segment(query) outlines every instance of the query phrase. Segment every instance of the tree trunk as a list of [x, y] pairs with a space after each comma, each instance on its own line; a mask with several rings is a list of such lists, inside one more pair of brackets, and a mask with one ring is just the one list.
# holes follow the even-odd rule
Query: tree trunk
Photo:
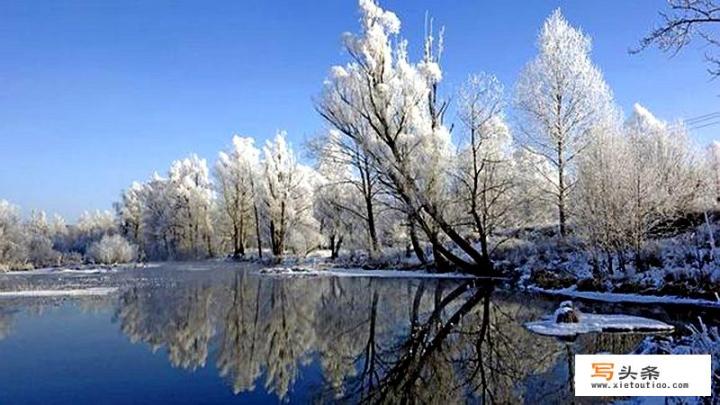
[[566, 235], [566, 223], [565, 200], [565, 181], [564, 177], [565, 167], [565, 163], [563, 159], [563, 154], [564, 146], [562, 141], [559, 141], [557, 145], [558, 178], [558, 206], [559, 228], [560, 235], [563, 239]]
[[374, 213], [374, 209], [372, 200], [372, 196], [365, 196], [365, 200], [367, 213], [368, 231], [371, 245], [371, 256], [373, 256], [379, 251], [377, 234]]
[[370, 253], [371, 257], [377, 255], [379, 248], [376, 225], [373, 198], [373, 186], [372, 177], [369, 159], [368, 161], [367, 155], [359, 166], [361, 172], [363, 197], [365, 202], [366, 214], [368, 230], [368, 234], [370, 241]]
[[270, 223], [271, 245], [271, 249], [274, 256], [280, 256], [284, 250], [282, 245], [282, 241], [281, 230], [276, 227], [274, 220], [271, 220]]
[[258, 211], [257, 204], [253, 204], [253, 208], [255, 220], [255, 227], [257, 242], [258, 255], [261, 260], [262, 257], [262, 238], [260, 230], [259, 212]]
[[214, 251], [212, 245], [212, 237], [209, 231], [206, 234], [206, 245], [207, 249], [208, 257], [213, 257], [214, 255]]
[[420, 244], [415, 226], [415, 222], [410, 215], [408, 219], [409, 224], [408, 224], [410, 236], [412, 247], [418, 260], [424, 265], [427, 265], [428, 263], [426, 256], [422, 247]]
[[452, 271], [452, 268], [449, 261], [445, 258], [443, 254], [438, 247], [440, 245], [433, 245], [433, 255], [435, 267], [437, 272], [442, 273], [446, 273]]
[[237, 224], [236, 221], [233, 221], [233, 258], [237, 259], [239, 258], [241, 254], [240, 250], [239, 235], [239, 229]]
[[339, 255], [339, 251], [341, 247], [343, 241], [343, 237], [342, 236], [336, 237], [336, 235], [332, 235], [331, 240], [331, 260], [337, 259]]
[[707, 210], [704, 210], [704, 218], [710, 246], [710, 257], [713, 262], [716, 257], [716, 244], [713, 231], [711, 225]]

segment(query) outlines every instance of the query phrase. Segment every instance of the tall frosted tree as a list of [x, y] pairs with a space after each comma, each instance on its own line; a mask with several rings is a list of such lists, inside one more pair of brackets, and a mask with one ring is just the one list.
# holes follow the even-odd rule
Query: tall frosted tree
[[217, 189], [224, 218], [230, 222], [233, 256], [237, 258], [244, 255], [248, 231], [253, 222], [257, 209], [255, 186], [259, 172], [259, 158], [260, 152], [254, 145], [254, 139], [235, 136], [232, 141], [233, 147], [226, 152], [220, 152], [216, 166]]
[[[272, 141], [268, 141], [263, 148], [262, 176], [263, 200], [264, 204], [263, 211], [273, 255], [277, 257], [282, 256], [285, 252], [288, 242], [292, 241], [291, 247], [298, 249], [300, 242], [309, 242], [313, 237], [308, 233], [314, 226], [313, 207], [314, 173], [312, 169], [297, 163], [294, 153], [286, 141], [286, 136], [285, 132], [279, 132]], [[305, 248], [309, 247], [307, 243]]]
[[[359, 4], [361, 16], [361, 31], [358, 35], [349, 34], [345, 35], [345, 45], [351, 61], [343, 66], [335, 66], [327, 82], [317, 109], [331, 126], [356, 142], [370, 158], [388, 192], [423, 231], [433, 247], [437, 262], [441, 259], [470, 272], [490, 271], [492, 266], [488, 258], [462, 235], [448, 218], [447, 190], [448, 166], [454, 160], [453, 149], [448, 129], [438, 121], [437, 109], [433, 111], [433, 89], [441, 80], [442, 72], [435, 58], [426, 56], [419, 66], [408, 60], [407, 43], [396, 39], [400, 29], [400, 21], [394, 13], [384, 10], [371, 0], [361, 0]], [[467, 258], [463, 258], [442, 243], [449, 239]]]
[[635, 104], [633, 113], [625, 123], [624, 128], [630, 152], [629, 163], [630, 180], [629, 189], [630, 202], [625, 210], [633, 215], [628, 222], [631, 227], [632, 246], [638, 253], [649, 233], [656, 232], [661, 234], [668, 229], [663, 229], [670, 221], [699, 208], [700, 199], [706, 195], [706, 178], [704, 178], [699, 159], [690, 142], [687, 132], [682, 124], [669, 124], [660, 120], [639, 104]]
[[[600, 134], [580, 160], [578, 192], [578, 222], [580, 233], [596, 250], [605, 254], [607, 269], [613, 273], [616, 268], [625, 272], [628, 253], [634, 254], [637, 269], [642, 269], [645, 265], [642, 260], [641, 252], [647, 239], [654, 235], [662, 235], [667, 232], [675, 232], [674, 223], [677, 219], [690, 212], [702, 210], [706, 203], [706, 187], [709, 182], [682, 124], [669, 124], [658, 119], [645, 108], [636, 104], [632, 113], [623, 126]], [[613, 257], [617, 257], [617, 266], [613, 266]]]
[[512, 159], [511, 136], [503, 114], [504, 101], [503, 87], [494, 76], [482, 74], [471, 76], [462, 87], [459, 96], [459, 117], [465, 138], [460, 150], [456, 175], [463, 211], [468, 213], [467, 217], [479, 239], [483, 254], [489, 257], [490, 251], [488, 239], [497, 228], [507, 225], [514, 203], [511, 193], [515, 186], [514, 169]]
[[320, 225], [321, 232], [326, 236], [332, 259], [337, 258], [340, 248], [352, 241], [355, 231], [359, 233], [366, 229], [367, 239], [361, 246], [366, 246], [372, 256], [378, 248], [374, 215], [377, 195], [368, 195], [364, 192], [377, 186], [365, 174], [365, 165], [361, 153], [356, 153], [358, 147], [346, 142], [339, 132], [332, 130], [313, 145], [318, 159], [317, 170], [320, 180], [315, 190], [314, 205], [314, 214]]
[[720, 142], [714, 141], [707, 147], [706, 154], [708, 168], [709, 172], [711, 189], [710, 191], [712, 199], [717, 203], [720, 202]]
[[213, 192], [206, 160], [193, 154], [187, 158], [175, 161], [170, 168], [168, 181], [171, 200], [175, 215], [176, 234], [182, 254], [193, 256], [197, 255], [204, 249], [208, 256], [213, 256], [211, 212], [213, 202]]
[[28, 260], [27, 251], [26, 236], [22, 225], [19, 208], [5, 200], [0, 200], [0, 270], [11, 268], [24, 264]]
[[[340, 131], [334, 129], [329, 131], [326, 135], [319, 137], [310, 144], [310, 149], [317, 158], [320, 170], [326, 181], [322, 188], [330, 193], [337, 192], [341, 190], [345, 197], [352, 197], [335, 200], [331, 200], [325, 195], [319, 195], [325, 201], [317, 207], [327, 214], [336, 211], [336, 217], [349, 215], [364, 223], [363, 227], [367, 235], [367, 247], [372, 257], [379, 252], [378, 217], [379, 196], [382, 192], [382, 186], [376, 168], [372, 163], [371, 157], [366, 154], [363, 147], [353, 138]], [[356, 123], [356, 130], [361, 131], [371, 130], [360, 123]], [[351, 198], [358, 195], [360, 198]]]
[[141, 228], [143, 254], [150, 258], [168, 258], [175, 255], [176, 238], [175, 213], [170, 195], [169, 181], [155, 172], [150, 180], [143, 184], [141, 195], [142, 214], [141, 219]]
[[524, 147], [548, 160], [557, 172], [557, 180], [554, 187], [548, 191], [556, 202], [560, 235], [566, 235], [568, 211], [568, 197], [575, 182], [575, 160], [589, 145], [593, 131], [607, 124], [615, 114], [611, 92], [598, 68], [594, 66], [590, 58], [591, 44], [590, 38], [567, 22], [560, 11], [556, 10], [544, 23], [537, 41], [538, 54], [523, 70], [517, 83], [515, 104], [520, 116], [520, 128], [524, 136]]
[[128, 189], [123, 191], [120, 201], [114, 204], [115, 211], [119, 221], [120, 230], [124, 236], [132, 242], [141, 246], [143, 201], [142, 203], [143, 185], [138, 182], [133, 182]]
[[60, 256], [54, 249], [54, 239], [53, 228], [48, 220], [45, 211], [33, 211], [25, 224], [25, 229], [28, 239], [28, 244], [29, 260], [36, 266], [44, 266], [56, 264]]

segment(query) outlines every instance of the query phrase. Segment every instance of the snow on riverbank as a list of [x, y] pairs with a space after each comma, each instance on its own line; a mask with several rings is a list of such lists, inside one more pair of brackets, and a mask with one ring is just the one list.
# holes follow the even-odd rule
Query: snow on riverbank
[[571, 288], [556, 290], [550, 290], [532, 287], [528, 290], [550, 295], [555, 295], [564, 297], [577, 298], [603, 302], [618, 303], [659, 304], [689, 305], [713, 308], [720, 308], [720, 301], [713, 301], [701, 299], [672, 296], [658, 296], [634, 294], [585, 291], [578, 291], [571, 287]]
[[431, 273], [424, 271], [383, 270], [367, 270], [359, 268], [330, 268], [324, 269], [304, 267], [273, 267], [259, 270], [260, 274], [272, 276], [321, 276], [344, 277], [364, 277], [387, 278], [424, 278], [447, 279], [467, 279], [476, 278], [475, 276], [459, 273]]
[[84, 274], [101, 274], [118, 272], [119, 270], [138, 269], [153, 268], [160, 267], [162, 263], [126, 263], [128, 264], [110, 265], [112, 266], [100, 265], [83, 265], [75, 268], [65, 267], [49, 267], [30, 270], [21, 270], [4, 272], [0, 272], [0, 275], [36, 275], [59, 274], [67, 274], [71, 275], [75, 274], [79, 275]]
[[529, 330], [540, 335], [563, 337], [572, 337], [579, 334], [603, 332], [669, 332], [673, 330], [673, 326], [660, 321], [636, 316], [624, 315], [600, 314], [590, 314], [582, 313], [579, 317], [579, 322], [573, 323], [557, 323], [554, 317], [547, 317], [543, 320], [525, 323], [525, 327]]
[[103, 296], [111, 294], [119, 289], [115, 287], [91, 287], [93, 288], [54, 290], [29, 290], [7, 291], [0, 291], [0, 298], [38, 297], [85, 296]]
[[72, 269], [68, 268], [43, 268], [39, 269], [23, 271], [12, 271], [1, 274], [8, 275], [36, 275], [59, 274], [98, 274], [112, 272], [116, 271], [115, 269], [103, 268]]

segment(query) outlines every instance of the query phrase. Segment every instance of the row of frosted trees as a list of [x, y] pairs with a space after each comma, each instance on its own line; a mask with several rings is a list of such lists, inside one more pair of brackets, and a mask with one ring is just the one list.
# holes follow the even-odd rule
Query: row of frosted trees
[[294, 153], [286, 142], [284, 133], [280, 133], [260, 150], [255, 147], [253, 139], [234, 136], [230, 149], [220, 153], [212, 175], [206, 160], [193, 155], [173, 163], [166, 178], [156, 174], [146, 183], [135, 183], [123, 193], [122, 199], [116, 206], [121, 228], [126, 237], [138, 246], [145, 257], [152, 259], [177, 259], [207, 257], [229, 253], [236, 257], [246, 256], [251, 246], [261, 258], [266, 248], [274, 256], [281, 256], [288, 251], [302, 255], [320, 245], [316, 221], [313, 216], [313, 196], [316, 177], [312, 169], [297, 162]]
[[28, 218], [23, 219], [19, 207], [0, 199], [0, 271], [63, 265], [87, 262], [112, 264], [131, 261], [137, 256], [133, 246], [118, 234], [115, 218], [111, 212], [83, 213], [75, 224], [68, 225], [61, 216], [55, 215], [50, 219], [44, 211], [32, 211]]
[[[44, 263], [50, 260], [29, 257], [73, 250], [87, 256], [91, 243], [117, 232], [129, 241], [141, 259], [178, 259], [226, 256], [305, 254], [316, 248], [328, 248], [333, 258], [345, 250], [371, 261], [384, 258], [390, 250], [415, 256], [418, 262], [442, 269], [459, 269], [473, 273], [492, 273], [496, 248], [522, 228], [551, 227], [559, 240], [571, 240], [611, 267], [638, 259], [647, 240], [668, 230], [678, 219], [692, 213], [706, 214], [713, 209], [720, 189], [720, 148], [714, 145], [706, 158], [695, 151], [681, 122], [667, 124], [637, 104], [629, 118], [624, 119], [601, 72], [590, 60], [591, 40], [556, 11], [545, 21], [537, 39], [537, 55], [525, 66], [511, 94], [506, 95], [502, 84], [491, 74], [472, 74], [453, 95], [443, 92], [443, 31], [436, 35], [429, 20], [419, 61], [412, 61], [396, 15], [370, 0], [360, 0], [360, 32], [343, 36], [348, 62], [332, 67], [314, 104], [327, 126], [325, 132], [305, 146], [315, 163], [313, 167], [301, 164], [282, 132], [259, 149], [252, 138], [234, 137], [229, 148], [220, 153], [213, 167], [196, 155], [174, 162], [165, 176], [155, 174], [145, 183], [134, 183], [116, 204], [117, 228], [75, 238], [70, 249], [62, 238], [47, 234], [41, 239], [8, 203], [0, 207], [0, 263]], [[94, 250], [99, 261], [118, 261], [129, 248], [121, 239], [107, 240]], [[712, 232], [709, 251], [714, 255]]]
[[[205, 161], [194, 156], [174, 163], [166, 178], [157, 176], [126, 191], [117, 209], [124, 232], [149, 258], [182, 257], [230, 253], [239, 258], [254, 248], [260, 256], [266, 248], [276, 257], [288, 251], [304, 253], [318, 247], [328, 247], [335, 258], [341, 248], [364, 250], [369, 258], [379, 257], [387, 247], [403, 247], [423, 263], [475, 273], [491, 273], [493, 253], [508, 229], [557, 223], [557, 236], [563, 240], [571, 233], [595, 253], [623, 261], [637, 256], [649, 237], [684, 214], [710, 210], [715, 204], [718, 153], [705, 160], [693, 149], [682, 123], [665, 123], [637, 104], [629, 119], [624, 119], [600, 70], [590, 60], [590, 37], [569, 25], [558, 10], [546, 20], [537, 39], [538, 52], [521, 73], [512, 95], [507, 96], [497, 78], [485, 73], [470, 76], [454, 97], [443, 97], [441, 59], [444, 49], [442, 29], [437, 37], [428, 22], [421, 59], [413, 63], [396, 15], [370, 0], [360, 0], [360, 32], [343, 36], [348, 62], [332, 68], [314, 105], [327, 124], [327, 133], [312, 140], [306, 147], [317, 163], [313, 168], [300, 164], [281, 133], [259, 151], [251, 138], [235, 137], [230, 148], [220, 154], [212, 177]], [[512, 105], [514, 114], [511, 126], [505, 110]]]
[[[411, 232], [417, 228], [432, 247], [433, 261], [439, 268], [446, 264], [473, 272], [493, 272], [492, 253], [500, 230], [544, 221], [550, 208], [560, 238], [566, 238], [571, 231], [594, 253], [607, 253], [609, 265], [616, 256], [622, 265], [629, 254], [637, 259], [647, 239], [691, 212], [708, 212], [715, 204], [711, 171], [718, 154], [711, 148], [710, 160], [701, 159], [689, 141], [682, 123], [670, 124], [660, 121], [639, 104], [625, 121], [601, 72], [590, 60], [591, 41], [587, 35], [569, 25], [558, 9], [545, 21], [537, 41], [538, 55], [523, 68], [509, 103], [513, 105], [516, 142], [511, 139], [504, 111], [506, 104], [501, 85], [490, 75], [471, 76], [456, 97], [458, 128], [444, 123], [449, 103], [440, 96], [442, 37], [434, 38], [431, 25], [425, 40], [423, 56], [416, 64], [409, 60], [407, 42], [399, 38], [400, 23], [396, 15], [369, 1], [360, 1], [361, 32], [344, 37], [349, 63], [333, 67], [316, 107], [332, 129], [324, 143], [350, 175], [336, 184], [360, 182], [369, 202], [371, 194], [365, 186], [375, 178], [382, 194], [389, 197], [395, 209], [405, 213]], [[372, 212], [368, 202], [365, 213]]]

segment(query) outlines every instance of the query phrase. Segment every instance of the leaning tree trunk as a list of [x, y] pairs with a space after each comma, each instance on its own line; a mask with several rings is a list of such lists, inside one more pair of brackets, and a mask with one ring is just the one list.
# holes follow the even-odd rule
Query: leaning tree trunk
[[411, 215], [408, 218], [408, 225], [412, 247], [416, 256], [423, 266], [428, 264], [428, 262], [424, 250], [421, 245], [418, 238], [414, 220]]

